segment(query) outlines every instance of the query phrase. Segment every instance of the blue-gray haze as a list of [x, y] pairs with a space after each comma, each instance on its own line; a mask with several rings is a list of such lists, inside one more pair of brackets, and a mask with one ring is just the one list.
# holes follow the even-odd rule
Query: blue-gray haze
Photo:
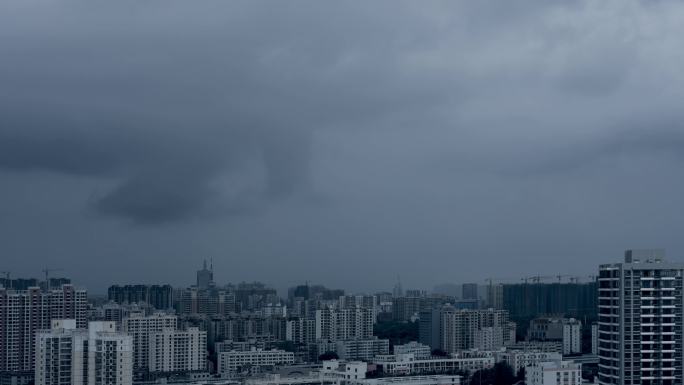
[[674, 259], [684, 251], [684, 119], [684, 4], [679, 1], [529, 1], [165, 1], [5, 0], [0, 3], [0, 268], [18, 276], [39, 276], [43, 267], [61, 268], [78, 283], [100, 293], [111, 283], [152, 282], [189, 285], [203, 258], [213, 257], [217, 282], [262, 280], [281, 288], [308, 280], [354, 291], [387, 289], [400, 274], [405, 288], [429, 288], [436, 284], [556, 273], [584, 275], [595, 273], [597, 263], [619, 260], [623, 248], [663, 246]]

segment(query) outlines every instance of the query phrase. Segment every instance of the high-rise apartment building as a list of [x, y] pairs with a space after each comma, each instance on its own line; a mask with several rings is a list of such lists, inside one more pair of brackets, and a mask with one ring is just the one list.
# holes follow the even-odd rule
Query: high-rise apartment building
[[141, 314], [132, 314], [123, 320], [123, 331], [132, 337], [133, 349], [133, 368], [137, 371], [149, 371], [149, 363], [150, 339], [153, 333], [161, 332], [168, 329], [175, 330], [178, 324], [176, 316], [163, 313], [156, 313], [150, 316], [146, 316]]
[[374, 315], [372, 309], [362, 308], [356, 308], [340, 309], [329, 308], [316, 311], [316, 339], [320, 339], [332, 341], [355, 339], [367, 339], [373, 336], [373, 331]]
[[433, 349], [440, 349], [441, 345], [441, 310], [437, 307], [424, 310], [419, 313], [419, 342], [425, 345], [429, 346]]
[[159, 310], [169, 309], [173, 308], [174, 299], [173, 294], [173, 288], [169, 285], [126, 285], [122, 286], [116, 285], [111, 285], [108, 290], [108, 300], [120, 304], [148, 304]]
[[503, 308], [503, 284], [495, 284], [491, 283], [487, 286], [486, 293], [486, 305], [488, 308], [501, 309]]
[[207, 340], [207, 333], [196, 328], [189, 328], [185, 330], [165, 329], [159, 332], [152, 332], [149, 339], [149, 351], [148, 368], [150, 372], [165, 372], [198, 371], [206, 370]]
[[464, 283], [466, 284], [462, 284], [462, 299], [469, 300], [476, 300], [479, 298], [478, 295], [478, 285], [475, 283]]
[[51, 329], [38, 332], [36, 337], [35, 385], [131, 385], [133, 381], [132, 370], [132, 337], [116, 331], [116, 323], [111, 321], [99, 322], [90, 322], [87, 329], [79, 329], [75, 320], [53, 320]]
[[84, 329], [87, 325], [87, 291], [77, 289], [72, 285], [64, 285], [59, 288], [53, 289], [48, 292], [42, 291], [37, 287], [32, 287], [27, 290], [16, 291], [0, 288], [0, 372], [30, 372], [34, 371], [35, 345], [35, 337], [38, 330], [46, 330], [51, 328], [51, 321], [57, 319], [75, 319], [76, 327]]
[[684, 264], [665, 261], [663, 250], [627, 250], [625, 256], [624, 263], [606, 264], [599, 266], [599, 310], [598, 333], [599, 383], [603, 385], [611, 384], [630, 385], [664, 385], [681, 384], [684, 374], [682, 370], [682, 353], [683, 341], [682, 324], [683, 318], [682, 291]]
[[514, 332], [515, 324], [510, 322], [508, 318], [508, 312], [504, 310], [487, 309], [477, 310], [459, 310], [447, 305], [441, 308], [441, 350], [451, 353], [474, 348], [485, 350], [497, 349], [514, 342]]
[[573, 318], [549, 317], [540, 317], [530, 321], [527, 337], [528, 341], [561, 341], [563, 349], [562, 352], [565, 355], [581, 353], [581, 340], [582, 322]]

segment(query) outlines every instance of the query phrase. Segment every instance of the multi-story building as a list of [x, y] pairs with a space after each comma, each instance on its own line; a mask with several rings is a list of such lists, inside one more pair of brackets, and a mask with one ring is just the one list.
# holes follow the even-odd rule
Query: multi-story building
[[508, 311], [512, 319], [532, 318], [544, 314], [560, 314], [579, 319], [595, 319], [597, 310], [597, 286], [595, 281], [584, 283], [577, 282], [563, 283], [543, 283], [534, 281], [520, 284], [503, 284], [503, 303], [502, 308]]
[[328, 308], [316, 311], [316, 339], [334, 341], [354, 339], [367, 339], [372, 337], [373, 333], [374, 315], [372, 309], [355, 307], [357, 308], [350, 308], [340, 309]]
[[503, 308], [503, 285], [499, 284], [495, 284], [491, 283], [487, 286], [486, 295], [486, 305], [488, 308], [501, 309]]
[[242, 313], [228, 316], [212, 318], [207, 321], [208, 341], [209, 346], [213, 347], [215, 343], [228, 340], [237, 341], [257, 340], [274, 342], [286, 340], [288, 331], [287, 323], [287, 319], [282, 317], [267, 317], [257, 314]]
[[222, 316], [231, 314], [236, 312], [237, 308], [236, 299], [236, 294], [230, 290], [210, 289], [198, 289], [196, 286], [191, 288], [183, 289], [178, 292], [177, 310], [179, 314], [184, 315]]
[[530, 325], [528, 331], [527, 340], [532, 341], [561, 341], [563, 348], [562, 353], [565, 355], [581, 353], [581, 338], [582, 322], [573, 318], [549, 317], [540, 317], [530, 321]]
[[418, 341], [423, 344], [429, 346], [433, 349], [441, 349], [441, 336], [440, 332], [441, 328], [441, 311], [439, 307], [435, 307], [430, 309], [426, 309], [419, 312], [419, 337]]
[[286, 327], [286, 340], [301, 344], [309, 344], [315, 342], [316, 338], [316, 320], [297, 317], [299, 318], [292, 318], [287, 320]]
[[294, 364], [294, 353], [276, 349], [270, 350], [252, 349], [248, 351], [231, 351], [218, 353], [218, 373], [224, 377], [229, 377], [234, 375], [244, 368], [261, 367], [290, 364]]
[[475, 283], [464, 283], [466, 284], [462, 284], [462, 294], [461, 298], [463, 299], [470, 300], [476, 300], [479, 298], [478, 293], [478, 285]]
[[132, 337], [133, 349], [133, 366], [135, 371], [149, 371], [150, 339], [153, 333], [157, 333], [166, 330], [175, 330], [178, 325], [178, 320], [176, 316], [163, 313], [156, 313], [149, 316], [138, 314], [132, 314], [123, 320], [123, 331]]
[[170, 285], [140, 285], [113, 285], [108, 288], [108, 300], [120, 304], [148, 304], [159, 310], [164, 310], [173, 308], [174, 298], [173, 294], [174, 290]]
[[525, 367], [525, 385], [582, 385], [581, 368], [581, 364], [570, 361], [565, 361], [558, 360], [541, 362], [534, 365]]
[[197, 276], [196, 283], [196, 287], [201, 290], [206, 290], [214, 286], [213, 275], [213, 263], [209, 270], [207, 268], [207, 264], [206, 260], [204, 260], [202, 269], [197, 271], [196, 278]]
[[74, 319], [78, 328], [85, 328], [87, 324], [87, 291], [75, 289], [73, 285], [64, 285], [46, 292], [36, 287], [32, 287], [27, 290], [16, 291], [0, 288], [0, 372], [33, 372], [35, 359], [35, 337], [38, 330], [46, 330], [51, 328], [51, 321], [57, 319]]
[[422, 360], [431, 358], [431, 347], [417, 342], [413, 341], [402, 345], [395, 345], [393, 351], [395, 355], [399, 355], [412, 354], [415, 359]]
[[598, 354], [598, 323], [594, 322], [591, 326], [591, 354], [596, 355]]
[[371, 338], [342, 340], [334, 341], [335, 347], [334, 352], [338, 355], [340, 359], [347, 360], [356, 360], [369, 361], [378, 355], [385, 355], [389, 354], [389, 340], [385, 339], [379, 339], [376, 337]]
[[682, 368], [682, 354], [683, 340], [682, 325], [683, 319], [682, 290], [684, 270], [684, 264], [667, 262], [664, 258], [664, 250], [627, 250], [624, 263], [606, 264], [599, 266], [599, 310], [598, 333], [599, 383], [603, 385], [610, 384], [630, 385], [634, 384], [651, 385], [663, 385], [680, 384], [684, 375]]
[[535, 365], [541, 362], [548, 361], [557, 361], [562, 359], [562, 354], [557, 352], [528, 351], [510, 350], [504, 350], [496, 353], [496, 358], [497, 362], [504, 361], [517, 373], [519, 369]]
[[445, 302], [445, 299], [440, 297], [428, 297], [422, 294], [418, 295], [418, 293], [411, 293], [413, 296], [398, 297], [394, 298], [392, 304], [393, 320], [404, 322], [407, 321], [411, 321], [418, 317], [418, 315], [421, 311], [425, 311], [439, 306]]
[[378, 367], [380, 372], [384, 375], [415, 375], [441, 373], [452, 373], [460, 371], [467, 371], [472, 372], [493, 367], [497, 361], [494, 352], [482, 351], [463, 351], [447, 357], [433, 357], [429, 359], [416, 359], [412, 354], [385, 356], [378, 356], [373, 361]]
[[441, 348], [445, 351], [451, 353], [475, 348], [485, 350], [497, 349], [514, 342], [514, 325], [508, 321], [508, 312], [504, 310], [487, 309], [477, 310], [459, 310], [449, 306], [444, 306], [441, 310], [441, 328], [440, 333], [442, 341]]
[[131, 337], [116, 331], [116, 323], [110, 321], [90, 322], [87, 329], [78, 329], [75, 320], [53, 320], [51, 329], [38, 332], [36, 337], [35, 385], [131, 385], [133, 380], [132, 375], [132, 341]]
[[509, 350], [531, 352], [536, 352], [536, 351], [562, 354], [563, 348], [562, 341], [553, 340], [555, 341], [519, 341], [513, 344], [507, 345], [505, 349]]
[[206, 369], [207, 343], [207, 333], [196, 328], [189, 328], [186, 330], [165, 329], [161, 331], [151, 333], [149, 339], [149, 354], [148, 363], [150, 372], [170, 372], [193, 371], [201, 371]]

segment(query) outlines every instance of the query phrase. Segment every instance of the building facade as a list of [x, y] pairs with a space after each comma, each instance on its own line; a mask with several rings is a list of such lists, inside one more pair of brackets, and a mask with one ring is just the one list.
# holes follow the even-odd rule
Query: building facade
[[37, 331], [51, 329], [51, 320], [62, 319], [74, 319], [78, 328], [87, 328], [87, 294], [86, 290], [80, 290], [69, 284], [46, 292], [37, 287], [32, 287], [27, 290], [16, 291], [0, 288], [0, 372], [33, 372], [35, 359], [35, 339]]
[[574, 363], [571, 361], [564, 361], [558, 360], [542, 362], [525, 368], [525, 385], [582, 385], [581, 368], [581, 364]]
[[663, 250], [627, 250], [624, 263], [601, 265], [599, 269], [599, 310], [598, 333], [599, 383], [627, 385], [637, 384], [648, 385], [654, 384], [663, 385], [680, 384], [683, 378], [682, 359], [683, 336], [682, 329], [683, 311], [682, 302], [683, 264], [666, 262]]
[[153, 372], [206, 371], [207, 341], [207, 333], [196, 328], [189, 328], [186, 330], [165, 329], [161, 331], [151, 333], [149, 341], [149, 346], [148, 371]]
[[132, 337], [133, 349], [133, 366], [135, 371], [149, 371], [149, 364], [150, 340], [153, 333], [157, 333], [166, 330], [176, 330], [178, 323], [177, 316], [164, 313], [156, 313], [149, 316], [141, 314], [132, 314], [123, 320], [123, 331]]
[[90, 322], [87, 329], [77, 329], [76, 320], [53, 320], [51, 329], [39, 332], [36, 337], [35, 385], [132, 385], [133, 381], [132, 354], [132, 337], [116, 331], [116, 323], [109, 321]]

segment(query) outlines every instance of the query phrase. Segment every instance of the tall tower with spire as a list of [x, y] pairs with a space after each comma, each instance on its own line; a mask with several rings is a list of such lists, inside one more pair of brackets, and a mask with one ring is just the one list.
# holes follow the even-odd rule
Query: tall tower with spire
[[203, 263], [203, 268], [197, 271], [197, 288], [203, 290], [208, 289], [214, 285], [213, 278], [213, 260], [212, 260], [210, 269], [207, 269], [207, 263], [206, 258]]

